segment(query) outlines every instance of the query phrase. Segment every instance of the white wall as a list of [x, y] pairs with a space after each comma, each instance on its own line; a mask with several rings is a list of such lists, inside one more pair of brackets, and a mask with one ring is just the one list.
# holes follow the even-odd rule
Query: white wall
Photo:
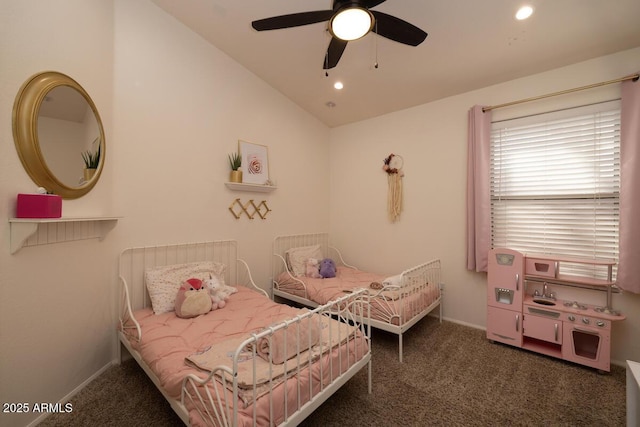
[[[50, 402], [55, 403], [110, 362], [113, 357], [113, 320], [112, 316], [114, 241], [108, 238], [103, 242], [85, 241], [27, 248], [11, 256], [9, 252], [9, 218], [15, 215], [16, 194], [33, 192], [36, 186], [24, 171], [13, 142], [11, 119], [14, 99], [23, 82], [35, 73], [48, 70], [60, 71], [73, 77], [88, 91], [101, 113], [105, 128], [112, 129], [113, 6], [111, 1], [66, 0], [62, 2], [43, 2], [36, 0], [14, 0], [0, 3], [0, 118], [3, 124], [0, 128], [0, 228], [2, 232], [2, 244], [0, 250], [0, 402]], [[63, 215], [68, 216], [108, 214], [113, 203], [112, 168], [108, 166], [100, 182], [88, 196], [63, 203]], [[36, 414], [18, 415], [0, 413], [0, 425], [25, 425]]]
[[[0, 251], [0, 402], [58, 402], [114, 360], [116, 347], [117, 255], [127, 246], [216, 239], [238, 239], [241, 256], [248, 260], [258, 284], [268, 289], [271, 266], [271, 242], [275, 235], [315, 229], [328, 229], [329, 182], [327, 127], [146, 0], [61, 0], [54, 2], [11, 0], [0, 3], [0, 115], [7, 126], [0, 127], [0, 219], [3, 247]], [[12, 256], [9, 252], [9, 218], [14, 216], [16, 193], [34, 191], [36, 186], [24, 171], [14, 146], [11, 128], [11, 112], [16, 93], [24, 81], [34, 73], [53, 69], [67, 74], [79, 81], [94, 100], [106, 128], [106, 165], [98, 185], [81, 199], [63, 201], [63, 216], [113, 215], [122, 217], [104, 241], [90, 240], [24, 248]], [[269, 146], [270, 171], [279, 188], [271, 194], [232, 192], [224, 186], [229, 171], [227, 154], [237, 150], [238, 138]], [[272, 210], [265, 219], [235, 219], [227, 209], [236, 198], [266, 200]], [[0, 426], [20, 426], [30, 423], [39, 414], [15, 415], [0, 413]]]
[[[329, 175], [328, 167], [327, 128], [255, 76], [151, 3], [144, 1], [116, 1], [114, 76], [114, 128], [111, 144], [115, 171], [116, 212], [124, 217], [114, 231], [120, 246], [215, 239], [238, 239], [241, 256], [251, 265], [254, 276], [266, 290], [270, 288], [271, 258], [271, 243], [276, 234], [303, 231], [309, 227], [326, 229], [328, 225]], [[270, 175], [279, 188], [270, 194], [233, 192], [223, 184], [229, 177], [228, 153], [237, 151], [239, 139], [268, 146]], [[234, 218], [228, 208], [237, 197], [244, 203], [252, 198], [257, 202], [265, 200], [272, 211], [263, 219]]]
[[[486, 275], [466, 271], [465, 229], [467, 138], [467, 111], [473, 104], [493, 105], [613, 79], [637, 72], [640, 68], [640, 47], [628, 51], [452, 97], [384, 116], [331, 130], [331, 208], [330, 219], [332, 240], [354, 265], [383, 272], [393, 272], [436, 257], [442, 259], [445, 285], [444, 315], [448, 319], [484, 328], [486, 315]], [[626, 314], [627, 319], [613, 325], [612, 358], [618, 363], [628, 359], [640, 360], [640, 295], [626, 293], [614, 296], [614, 307]], [[507, 118], [576, 103], [580, 104], [619, 97], [619, 84], [496, 111], [493, 119]], [[387, 192], [387, 176], [382, 170], [383, 160], [391, 153], [400, 154], [405, 160], [404, 195], [404, 209], [399, 222], [393, 224], [388, 221], [386, 212]], [[600, 304], [606, 302], [601, 295]]]

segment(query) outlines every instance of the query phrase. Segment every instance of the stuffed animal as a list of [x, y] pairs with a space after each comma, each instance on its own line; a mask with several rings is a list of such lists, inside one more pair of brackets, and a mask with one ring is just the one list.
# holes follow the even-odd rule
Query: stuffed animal
[[208, 291], [212, 304], [212, 310], [223, 308], [225, 307], [230, 295], [237, 292], [237, 288], [225, 285], [219, 281], [216, 277], [210, 276], [210, 278], [204, 280], [204, 286]]
[[308, 258], [305, 262], [305, 276], [311, 278], [322, 278], [322, 277], [319, 272], [319, 260], [315, 258]]
[[333, 260], [329, 258], [324, 258], [320, 263], [320, 265], [319, 272], [323, 279], [324, 278], [331, 278], [336, 277], [336, 268], [335, 264]]
[[176, 314], [178, 317], [185, 318], [195, 317], [209, 312], [212, 308], [212, 303], [206, 288], [205, 288], [201, 279], [192, 278], [185, 281], [181, 286], [176, 297], [175, 308]]

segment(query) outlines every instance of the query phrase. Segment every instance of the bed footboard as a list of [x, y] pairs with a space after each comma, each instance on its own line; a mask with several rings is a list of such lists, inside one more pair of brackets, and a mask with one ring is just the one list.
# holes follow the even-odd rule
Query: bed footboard
[[390, 332], [398, 334], [399, 340], [399, 361], [403, 362], [403, 334], [435, 309], [439, 307], [439, 319], [442, 323], [442, 298], [441, 261], [437, 259], [413, 267], [404, 271], [399, 275], [390, 277], [388, 282], [384, 283], [382, 289], [372, 292], [370, 296], [370, 302], [372, 314], [372, 326]]
[[440, 260], [433, 260], [403, 271], [400, 275], [390, 277], [388, 281], [383, 283], [382, 289], [371, 291], [370, 298], [378, 310], [382, 321], [399, 326], [410, 327], [413, 319], [419, 316], [434, 303], [438, 303], [440, 299], [441, 271]]
[[[191, 416], [204, 425], [218, 426], [259, 425], [297, 425], [363, 367], [368, 366], [368, 392], [371, 393], [371, 362], [367, 292], [362, 290], [252, 334], [234, 347], [231, 366], [223, 365], [213, 366], [208, 376], [200, 377], [191, 373], [183, 381], [181, 404], [186, 408], [190, 408]], [[275, 350], [276, 346], [287, 347], [289, 351], [288, 358], [276, 361], [279, 352]], [[216, 355], [203, 355], [199, 358], [193, 361], [203, 367], [206, 360], [217, 360]], [[223, 343], [215, 352], [230, 353]], [[318, 329], [308, 325], [316, 325]]]

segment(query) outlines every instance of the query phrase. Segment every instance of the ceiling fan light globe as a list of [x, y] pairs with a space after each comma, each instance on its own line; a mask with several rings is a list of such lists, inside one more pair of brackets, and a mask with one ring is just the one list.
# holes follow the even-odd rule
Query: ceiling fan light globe
[[533, 9], [530, 5], [526, 5], [518, 9], [518, 10], [515, 16], [517, 20], [525, 20], [529, 18], [533, 13]]
[[368, 10], [358, 7], [351, 7], [342, 10], [332, 17], [329, 26], [331, 33], [336, 37], [343, 40], [350, 41], [358, 39], [364, 36], [372, 29], [374, 21], [373, 15]]

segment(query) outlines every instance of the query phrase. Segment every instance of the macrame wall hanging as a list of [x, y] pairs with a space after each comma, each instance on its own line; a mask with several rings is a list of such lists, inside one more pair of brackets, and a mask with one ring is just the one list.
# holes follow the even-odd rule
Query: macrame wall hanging
[[402, 210], [403, 202], [402, 178], [404, 175], [403, 168], [403, 159], [401, 156], [392, 153], [386, 158], [384, 160], [383, 170], [387, 173], [388, 183], [388, 199], [387, 206], [389, 219], [392, 223], [398, 221]]

